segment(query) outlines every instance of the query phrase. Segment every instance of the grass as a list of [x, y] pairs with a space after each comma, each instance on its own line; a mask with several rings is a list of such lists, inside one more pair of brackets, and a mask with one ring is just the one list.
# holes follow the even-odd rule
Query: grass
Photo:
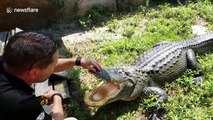
[[[112, 11], [105, 16], [98, 12], [103, 12], [103, 10], [94, 11], [86, 17], [80, 20], [81, 26], [88, 27], [92, 25], [97, 26], [95, 19], [97, 21], [99, 26], [107, 26], [110, 32], [123, 35], [122, 39], [114, 41], [107, 41], [107, 40], [99, 43], [92, 49], [88, 51], [83, 51], [82, 54], [86, 57], [98, 60], [102, 65], [106, 67], [124, 65], [129, 65], [133, 63], [137, 56], [149, 49], [155, 44], [162, 41], [177, 41], [193, 37], [191, 26], [197, 23], [196, 19], [199, 17], [203, 19], [206, 27], [210, 30], [213, 30], [213, 6], [211, 0], [202, 0], [196, 3], [190, 1], [185, 5], [179, 5], [173, 6], [168, 3], [162, 4], [157, 4], [154, 6], [146, 5], [142, 5], [136, 8], [130, 13], [125, 12], [123, 13], [116, 13]], [[205, 79], [202, 83], [202, 87], [200, 88], [192, 84], [192, 77], [195, 71], [186, 71], [185, 74], [170, 84], [166, 84], [165, 89], [169, 96], [168, 101], [161, 106], [166, 109], [165, 120], [209, 120], [213, 119], [213, 53], [208, 53], [208, 54], [197, 56], [198, 60], [204, 69], [205, 73]], [[93, 109], [86, 106], [82, 100], [84, 92], [101, 81], [96, 79], [87, 82], [86, 85], [82, 87], [79, 95], [80, 97], [76, 100], [71, 101], [68, 108], [69, 113], [68, 116], [74, 116], [81, 120], [110, 120], [108, 119], [117, 120], [131, 120], [142, 117], [146, 114], [147, 105], [150, 101], [141, 97], [133, 101], [127, 102], [119, 101], [109, 104], [98, 109]], [[153, 1], [149, 1], [150, 4]]]
[[169, 95], [169, 98], [168, 103], [165, 104], [165, 108], [169, 110], [168, 111], [167, 115], [168, 119], [179, 119], [181, 118], [193, 120], [208, 120], [212, 119], [213, 112], [212, 108], [213, 102], [212, 98], [213, 94], [213, 81], [212, 83], [213, 75], [212, 77], [213, 69], [213, 64], [212, 59], [213, 61], [213, 55], [211, 54], [207, 54], [197, 58], [205, 69], [205, 79], [202, 83], [202, 87], [201, 88], [196, 86], [197, 85], [192, 84], [193, 81], [192, 74], [195, 74], [191, 71], [188, 71], [181, 77], [175, 82], [166, 86], [166, 90]]

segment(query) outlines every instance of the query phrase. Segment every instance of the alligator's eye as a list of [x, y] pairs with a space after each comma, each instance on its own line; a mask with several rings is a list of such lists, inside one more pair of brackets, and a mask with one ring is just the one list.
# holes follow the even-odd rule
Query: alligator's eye
[[129, 76], [130, 74], [130, 72], [125, 72], [124, 71], [125, 75]]

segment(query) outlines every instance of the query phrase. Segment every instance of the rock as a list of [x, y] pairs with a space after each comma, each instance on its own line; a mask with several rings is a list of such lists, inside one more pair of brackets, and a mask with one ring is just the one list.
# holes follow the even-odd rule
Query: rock
[[201, 25], [194, 25], [193, 24], [192, 29], [193, 34], [200, 35], [208, 33], [208, 29], [205, 27]]

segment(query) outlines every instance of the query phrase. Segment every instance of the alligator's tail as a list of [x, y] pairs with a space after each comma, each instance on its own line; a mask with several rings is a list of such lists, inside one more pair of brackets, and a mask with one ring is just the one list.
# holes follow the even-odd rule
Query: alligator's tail
[[212, 52], [213, 50], [213, 33], [208, 33], [210, 34], [201, 35], [197, 37], [190, 39], [191, 40], [182, 41], [184, 46], [188, 48], [189, 48], [193, 49], [195, 53], [201, 54], [209, 52]]

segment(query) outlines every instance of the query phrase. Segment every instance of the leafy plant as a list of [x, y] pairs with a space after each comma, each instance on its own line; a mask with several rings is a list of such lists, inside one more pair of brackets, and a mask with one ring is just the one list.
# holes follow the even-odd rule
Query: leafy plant
[[107, 20], [107, 18], [113, 16], [113, 13], [117, 11], [116, 10], [115, 6], [108, 7], [100, 6], [95, 6], [83, 17], [78, 17], [79, 19], [79, 24], [84, 28], [88, 27], [92, 27], [94, 25], [99, 25], [103, 22]]

